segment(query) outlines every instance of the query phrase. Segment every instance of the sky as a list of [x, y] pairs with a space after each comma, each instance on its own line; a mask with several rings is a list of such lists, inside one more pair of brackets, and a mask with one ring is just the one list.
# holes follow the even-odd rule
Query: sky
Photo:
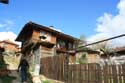
[[[119, 35], [125, 33], [125, 0], [36, 0], [9, 0], [9, 4], [4, 4], [0, 3], [0, 40], [9, 39], [13, 41], [14, 41], [17, 36], [25, 24], [30, 21], [46, 26], [54, 26], [54, 28], [60, 30], [64, 33], [78, 38], [81, 36], [79, 35], [83, 35], [85, 36], [87, 41], [91, 43], [92, 42], [103, 39]], [[116, 40], [114, 44], [119, 44], [123, 45], [125, 41], [125, 38], [121, 38]]]

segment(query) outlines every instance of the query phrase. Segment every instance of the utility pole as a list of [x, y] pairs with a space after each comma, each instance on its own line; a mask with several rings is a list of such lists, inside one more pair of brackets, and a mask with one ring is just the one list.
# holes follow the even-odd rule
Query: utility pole
[[0, 0], [0, 3], [8, 4], [9, 2], [9, 0]]

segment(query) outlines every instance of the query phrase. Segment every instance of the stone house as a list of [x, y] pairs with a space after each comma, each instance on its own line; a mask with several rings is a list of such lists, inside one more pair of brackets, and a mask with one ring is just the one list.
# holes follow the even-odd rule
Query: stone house
[[12, 53], [18, 52], [19, 48], [19, 45], [9, 40], [2, 40], [4, 41], [0, 41], [0, 46], [4, 48], [5, 50], [5, 52], [14, 52]]
[[[33, 22], [28, 22], [23, 28], [16, 39], [16, 41], [20, 42], [22, 43], [21, 50], [21, 51], [28, 60], [31, 65], [32, 63], [35, 69], [33, 70], [35, 73], [35, 75], [38, 75], [39, 74], [40, 66], [41, 66], [40, 62], [41, 58], [52, 56], [56, 56], [65, 55], [66, 52], [71, 50], [75, 48], [79, 39], [76, 38], [69, 35], [63, 33], [54, 29], [53, 27], [49, 27], [37, 24]], [[73, 55], [72, 53], [69, 55]]]

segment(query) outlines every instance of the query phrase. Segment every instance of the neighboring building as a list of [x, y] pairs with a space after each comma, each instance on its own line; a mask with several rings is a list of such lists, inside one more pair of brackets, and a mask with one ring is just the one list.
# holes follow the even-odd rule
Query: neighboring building
[[[30, 22], [26, 24], [21, 31], [16, 39], [16, 41], [22, 42], [21, 50], [23, 54], [27, 57], [28, 61], [31, 61], [32, 64], [35, 64], [35, 68], [37, 68], [39, 69], [37, 70], [39, 70], [40, 65], [41, 65], [40, 62], [41, 58], [47, 57], [50, 56], [55, 56], [55, 55], [59, 56], [63, 54], [64, 55], [65, 55], [67, 51], [74, 49], [76, 47], [79, 40], [79, 39], [73, 37], [69, 35], [67, 35], [61, 32], [54, 29], [52, 28], [54, 27], [48, 27], [44, 26], [31, 22]], [[36, 74], [38, 74], [39, 71], [36, 72], [38, 73]], [[37, 69], [36, 70], [33, 71], [36, 71]], [[32, 56], [33, 55], [35, 56]]]
[[118, 57], [124, 55], [125, 55], [125, 46], [121, 47], [118, 47], [110, 49], [111, 51], [110, 50], [107, 54], [102, 51], [99, 52], [101, 52], [100, 56], [102, 57], [100, 58], [107, 59], [110, 57], [117, 56]]
[[117, 64], [117, 65], [121, 64], [125, 64], [125, 46], [121, 47], [117, 47], [112, 49], [114, 50], [110, 53], [110, 59], [112, 63], [113, 64]]
[[7, 51], [12, 52], [17, 52], [19, 48], [19, 45], [9, 40], [2, 40], [4, 41], [0, 41], [0, 46], [4, 48], [6, 52]]
[[80, 48], [76, 49], [76, 58], [78, 63], [78, 60], [82, 59], [83, 62], [80, 63], [97, 63], [100, 59], [99, 52], [86, 47], [78, 47]]
[[125, 46], [121, 47], [118, 47], [114, 49], [114, 52], [120, 55], [125, 55]]

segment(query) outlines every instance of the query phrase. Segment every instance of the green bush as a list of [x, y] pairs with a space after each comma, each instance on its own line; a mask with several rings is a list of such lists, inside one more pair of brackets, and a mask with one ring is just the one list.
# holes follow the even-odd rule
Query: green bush
[[88, 63], [87, 62], [87, 58], [86, 54], [82, 54], [82, 56], [76, 61], [80, 64]]

